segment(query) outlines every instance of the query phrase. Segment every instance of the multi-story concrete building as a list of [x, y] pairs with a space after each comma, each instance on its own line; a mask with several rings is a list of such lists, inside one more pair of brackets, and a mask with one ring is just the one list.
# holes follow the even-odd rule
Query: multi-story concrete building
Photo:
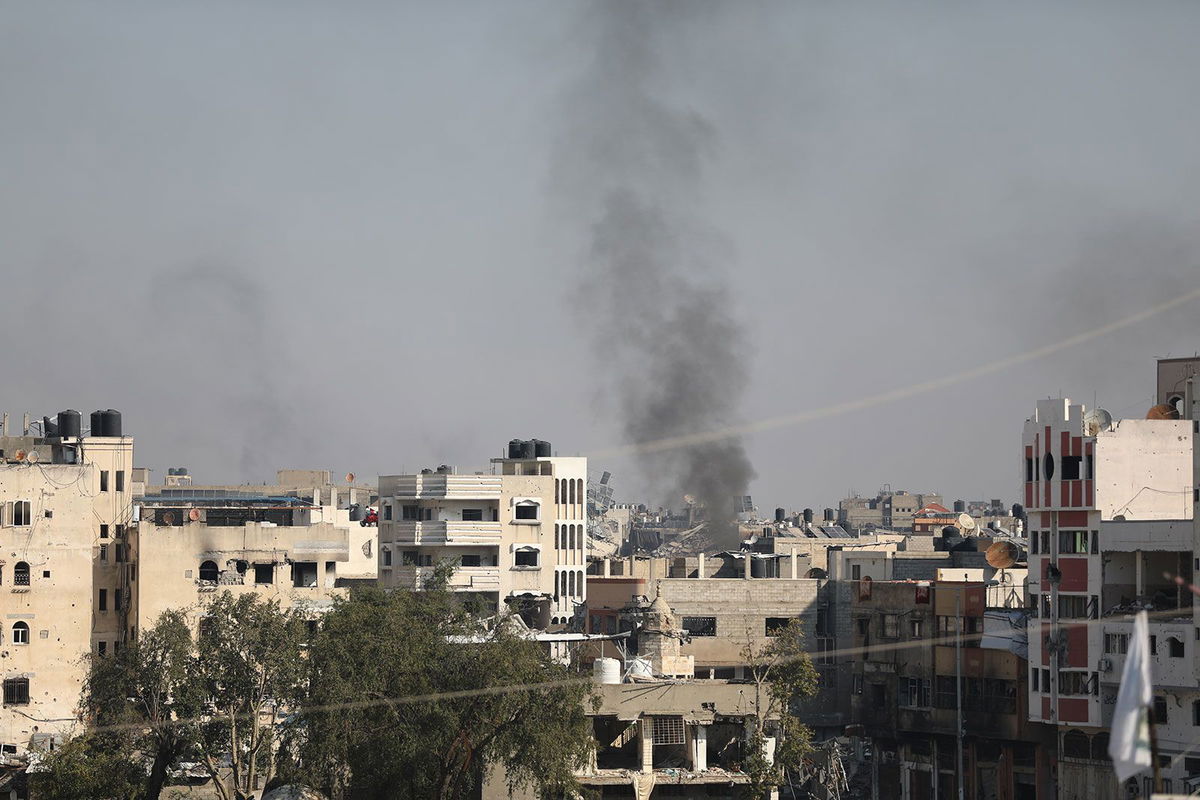
[[1159, 411], [1145, 419], [1109, 420], [1065, 399], [1039, 401], [1024, 430], [1022, 478], [1030, 531], [1031, 608], [1040, 626], [1040, 635], [1030, 637], [1029, 718], [1056, 726], [1059, 733], [1059, 784], [1065, 791], [1102, 800], [1126, 796], [1114, 784], [1104, 751], [1134, 611], [1150, 609], [1151, 652], [1159, 746], [1164, 760], [1163, 776], [1173, 790], [1190, 786], [1200, 774], [1200, 760], [1186, 757], [1200, 722], [1200, 664], [1196, 650], [1200, 629], [1191, 593], [1175, 581], [1193, 582], [1196, 563], [1196, 418], [1191, 368], [1175, 360], [1159, 366], [1159, 398], [1190, 419], [1170, 419]]
[[413, 475], [381, 476], [379, 480], [379, 583], [385, 588], [418, 588], [441, 563], [452, 566], [450, 588], [476, 597], [486, 608], [499, 609], [504, 604], [517, 610], [532, 628], [569, 624], [587, 596], [586, 559], [588, 553], [586, 507], [587, 459], [552, 456], [549, 443], [512, 441], [506, 458], [493, 459], [491, 471], [464, 475], [447, 466]]
[[123, 436], [118, 412], [93, 413], [91, 429], [84, 429], [79, 413], [68, 410], [36, 431], [26, 422], [21, 435], [8, 435], [7, 414], [0, 435], [0, 606], [0, 671], [3, 677], [3, 698], [0, 707], [0, 739], [5, 757], [22, 758], [33, 743], [70, 732], [76, 722], [80, 689], [87, 666], [83, 658], [89, 651], [100, 654], [117, 651], [135, 632], [138, 581], [131, 487], [133, 437]]
[[840, 500], [837, 518], [838, 523], [851, 532], [858, 532], [875, 528], [898, 530], [911, 530], [914, 519], [923, 507], [942, 503], [942, 495], [935, 493], [921, 493], [913, 494], [903, 490], [894, 491], [886, 484], [873, 499], [854, 496]]

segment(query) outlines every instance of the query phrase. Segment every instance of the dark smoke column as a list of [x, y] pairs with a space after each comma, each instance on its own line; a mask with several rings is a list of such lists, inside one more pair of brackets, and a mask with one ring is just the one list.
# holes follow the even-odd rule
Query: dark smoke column
[[[657, 53], [708, 14], [707, 3], [623, 2], [595, 3], [579, 23], [577, 33], [587, 66], [564, 100], [565, 128], [554, 165], [556, 187], [562, 192], [561, 206], [589, 238], [582, 281], [597, 343], [597, 376], [612, 389], [625, 436], [632, 444], [712, 430], [733, 423], [746, 380], [743, 331], [730, 314], [731, 297], [726, 271], [731, 249], [723, 237], [701, 218], [697, 202], [702, 191], [704, 166], [715, 139], [713, 127], [700, 114], [668, 102]], [[676, 508], [685, 493], [707, 505], [711, 523], [721, 523], [732, 540], [733, 498], [745, 494], [754, 473], [740, 439], [734, 439], [643, 454], [645, 474]]]

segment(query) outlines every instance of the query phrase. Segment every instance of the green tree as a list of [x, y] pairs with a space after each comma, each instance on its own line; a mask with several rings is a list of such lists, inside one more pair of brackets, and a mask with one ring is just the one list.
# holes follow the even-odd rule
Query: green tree
[[[572, 671], [551, 661], [540, 646], [502, 622], [489, 627], [467, 612], [439, 579], [419, 592], [365, 590], [338, 604], [324, 619], [311, 651], [310, 707], [298, 716], [293, 768], [308, 782], [340, 798], [461, 798], [477, 786], [487, 768], [502, 767], [510, 786], [531, 786], [548, 793], [575, 789], [574, 768], [586, 758], [593, 738], [584, 706], [590, 691], [588, 683]], [[554, 687], [505, 691], [503, 687], [562, 682]], [[394, 703], [393, 698], [425, 697], [415, 702]]]
[[276, 730], [281, 710], [297, 703], [302, 697], [302, 684], [305, 674], [303, 651], [308, 637], [306, 621], [297, 611], [281, 608], [276, 600], [261, 600], [255, 595], [234, 596], [223, 591], [205, 609], [199, 632], [193, 677], [205, 697], [206, 712], [200, 715], [203, 721], [192, 727], [195, 748], [222, 798], [242, 800], [250, 796], [257, 781], [270, 781], [274, 762]]
[[[804, 634], [801, 620], [793, 619], [764, 645], [750, 642], [743, 648], [741, 656], [754, 686], [754, 716], [743, 767], [750, 780], [745, 792], [752, 798], [760, 798], [783, 782], [788, 775], [797, 777], [803, 774], [805, 757], [811, 751], [811, 732], [802, 722], [796, 712], [799, 703], [817, 693], [818, 675], [804, 646]], [[776, 739], [774, 759], [766, 758], [765, 747], [769, 735]]]
[[29, 773], [31, 796], [59, 800], [140, 800], [144, 798], [146, 775], [142, 761], [130, 758], [127, 737], [112, 734], [86, 733], [65, 742], [54, 750], [43, 754], [37, 771]]

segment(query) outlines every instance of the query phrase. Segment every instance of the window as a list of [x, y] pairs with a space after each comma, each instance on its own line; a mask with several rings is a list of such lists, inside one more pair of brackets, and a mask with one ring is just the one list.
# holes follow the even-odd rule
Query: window
[[861, 565], [857, 564], [851, 565], [851, 578], [853, 581], [857, 581], [861, 580]]
[[1030, 535], [1030, 554], [1038, 554], [1038, 540], [1037, 533], [1035, 532]]
[[99, 546], [99, 552], [98, 559], [103, 562], [106, 562], [108, 558], [108, 544], [103, 544]]
[[384, 520], [389, 521], [393, 519], [393, 507], [391, 503], [385, 503], [383, 507], [384, 515]]
[[793, 618], [783, 617], [767, 617], [765, 620], [765, 636], [770, 637], [774, 637], [780, 635], [787, 627], [791, 622]]
[[[1193, 726], [1197, 726], [1200, 727], [1200, 700], [1194, 700], [1192, 704]], [[1191, 773], [1190, 768], [1188, 773]]]
[[912, 639], [918, 639], [922, 638], [923, 632], [923, 624], [921, 620], [912, 620], [910, 623], [910, 633]]
[[1061, 480], [1080, 480], [1081, 474], [1082, 456], [1062, 456], [1062, 469]]
[[869, 633], [869, 627], [870, 619], [866, 617], [856, 619], [856, 623], [857, 629], [859, 634], [866, 635]]
[[384, 566], [392, 566], [392, 551], [386, 548], [381, 551], [382, 557], [382, 562]]
[[1166, 698], [1161, 696], [1155, 696], [1153, 702], [1153, 711], [1156, 725], [1166, 725], [1168, 722], [1168, 710]]
[[115, 490], [122, 493], [125, 489], [125, 471], [115, 471]]
[[109, 492], [109, 470], [101, 470], [99, 474], [100, 483], [99, 492]]
[[533, 501], [522, 501], [517, 503], [514, 509], [514, 519], [522, 521], [537, 521], [539, 517], [539, 505]]
[[219, 580], [219, 571], [218, 566], [215, 561], [209, 560], [202, 562], [199, 568], [199, 580], [215, 583]]
[[682, 627], [686, 632], [693, 637], [707, 637], [716, 636], [716, 617], [682, 617]]
[[1085, 554], [1089, 552], [1088, 545], [1088, 531], [1059, 531], [1059, 554]]
[[10, 678], [3, 681], [3, 703], [6, 705], [25, 705], [29, 704], [29, 678]]
[[1050, 553], [1049, 537], [1051, 532], [1047, 531], [1042, 531], [1041, 536], [1041, 552], [1046, 554]]
[[103, 588], [98, 590], [98, 611], [107, 611], [107, 598], [108, 590]]
[[102, 640], [97, 642], [97, 654], [102, 657], [107, 654], [107, 642]]
[[1071, 671], [1059, 671], [1058, 675], [1059, 683], [1059, 693], [1063, 695], [1086, 695], [1090, 693], [1090, 683], [1087, 672]]
[[460, 558], [460, 565], [463, 567], [477, 567], [481, 566], [481, 557], [478, 555], [462, 555]]
[[1034, 458], [1025, 458], [1025, 482], [1032, 482], [1035, 478]]
[[18, 621], [12, 625], [12, 644], [29, 644], [29, 628], [26, 622]]
[[884, 614], [882, 617], [882, 637], [894, 639], [899, 637], [899, 616], [895, 614]]
[[863, 692], [863, 687], [864, 683], [862, 674], [854, 674], [852, 677], [852, 693], [856, 695], [861, 695]]
[[1129, 635], [1122, 633], [1106, 633], [1104, 643], [1104, 652], [1111, 654], [1127, 654]]
[[114, 611], [121, 611], [122, 609], [123, 594], [121, 590], [117, 589], [119, 590], [114, 591]]
[[1031, 668], [1031, 682], [1030, 686], [1031, 690], [1035, 692], [1039, 691], [1039, 676], [1040, 672], [1038, 668]]
[[539, 558], [540, 554], [538, 548], [528, 547], [519, 547], [514, 554], [514, 566], [521, 567], [535, 568], [539, 566]]
[[1060, 595], [1058, 599], [1059, 601], [1059, 614], [1060, 618], [1069, 619], [1084, 619], [1089, 616], [1088, 597], [1082, 596]]
[[312, 588], [317, 586], [318, 580], [318, 566], [316, 562], [293, 562], [292, 566], [293, 586], [300, 588]]
[[653, 716], [652, 735], [654, 745], [682, 745], [686, 742], [684, 721], [682, 716]]
[[932, 706], [931, 693], [931, 685], [929, 679], [911, 678], [900, 677], [899, 682], [899, 705], [903, 707], [915, 707], [926, 708]]
[[1157, 655], [1158, 650], [1157, 645], [1157, 635], [1150, 635], [1150, 655]]
[[13, 510], [12, 517], [12, 526], [28, 526], [32, 524], [31, 519], [31, 506], [30, 501], [15, 501], [12, 505]]
[[1173, 636], [1169, 636], [1167, 641], [1168, 645], [1168, 653], [1170, 658], [1184, 658], [1184, 643], [1178, 638]]
[[483, 522], [483, 509], [474, 508], [476, 509], [462, 509], [462, 521]]
[[101, 524], [99, 527], [99, 538], [104, 539], [109, 538], [109, 524]]
[[20, 561], [14, 567], [13, 581], [15, 586], [30, 586], [30, 568], [28, 562]]
[[402, 520], [407, 521], [415, 521], [419, 520], [419, 506], [415, 505], [403, 505], [401, 510], [402, 512]]

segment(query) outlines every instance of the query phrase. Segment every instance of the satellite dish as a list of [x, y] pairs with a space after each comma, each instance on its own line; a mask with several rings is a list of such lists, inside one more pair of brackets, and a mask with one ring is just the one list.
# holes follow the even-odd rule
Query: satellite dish
[[689, 494], [685, 494], [683, 497], [683, 501], [688, 505], [695, 505], [695, 498]]
[[24, 461], [26, 457], [26, 451], [19, 449], [14, 452], [14, 458], [18, 461]]
[[356, 477], [353, 472], [349, 472], [345, 475], [345, 479], [347, 483], [353, 483]]
[[1111, 414], [1102, 408], [1097, 408], [1088, 411], [1084, 416], [1083, 420], [1085, 435], [1090, 436], [1094, 436], [1100, 432], [1110, 430], [1113, 422]]
[[37, 451], [29, 451], [26, 456], [26, 460], [31, 464], [35, 464], [39, 461], [39, 457]]
[[189, 511], [188, 516], [191, 521], [198, 521], [200, 518], [200, 513], [198, 509], [193, 508]]
[[957, 519], [957, 525], [964, 531], [974, 530], [976, 526], [976, 522], [972, 516], [966, 513], [961, 513]]
[[985, 553], [985, 561], [995, 569], [1007, 569], [1012, 567], [1020, 560], [1021, 552], [1019, 548], [1010, 541], [1001, 540], [993, 543]]
[[167, 525], [174, 525], [175, 517], [173, 512], [167, 511], [162, 516], [163, 523]]

